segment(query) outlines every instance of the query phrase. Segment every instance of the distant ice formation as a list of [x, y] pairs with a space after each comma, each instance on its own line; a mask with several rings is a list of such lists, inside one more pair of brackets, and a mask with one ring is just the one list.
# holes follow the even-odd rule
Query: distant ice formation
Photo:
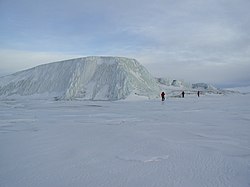
[[11, 75], [5, 76], [0, 78], [0, 94], [2, 97], [16, 95], [26, 96], [31, 95], [54, 97], [58, 99], [70, 99], [79, 98], [89, 100], [115, 100], [124, 99], [130, 95], [133, 94], [154, 98], [158, 96], [160, 89], [158, 83], [145, 68], [136, 60], [122, 57], [84, 57], [86, 58], [81, 58], [57, 62], [42, 65], [23, 71], [18, 72]]
[[123, 57], [84, 57], [86, 58], [81, 58], [57, 62], [42, 65], [6, 76], [0, 78], [0, 98], [23, 96], [29, 96], [41, 98], [54, 98], [57, 100], [65, 99], [100, 100], [112, 100], [129, 99], [133, 98], [138, 99], [138, 96], [144, 96], [142, 98], [158, 98], [160, 93], [163, 91], [170, 97], [179, 97], [181, 92], [184, 91], [188, 94], [196, 94], [199, 90], [203, 94], [217, 94], [236, 93], [233, 91], [217, 89], [211, 85], [204, 83], [191, 84], [181, 80], [166, 78], [155, 78], [136, 60]]

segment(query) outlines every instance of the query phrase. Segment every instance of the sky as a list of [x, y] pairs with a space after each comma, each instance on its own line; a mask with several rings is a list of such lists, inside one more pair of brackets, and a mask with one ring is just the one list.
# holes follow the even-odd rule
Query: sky
[[168, 77], [193, 83], [204, 82], [223, 87], [250, 85], [250, 0], [135, 0], [34, 0], [0, 0], [0, 76], [2, 76], [39, 65], [51, 62], [87, 56], [120, 56], [137, 59], [154, 77]]

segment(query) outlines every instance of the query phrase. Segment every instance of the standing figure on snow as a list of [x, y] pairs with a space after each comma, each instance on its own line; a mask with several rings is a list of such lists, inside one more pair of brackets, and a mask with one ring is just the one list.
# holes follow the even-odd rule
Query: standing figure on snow
[[197, 92], [198, 98], [200, 95], [200, 91]]
[[166, 100], [165, 99], [165, 93], [163, 91], [161, 94], [162, 101]]
[[182, 98], [184, 98], [185, 92], [183, 90], [182, 94]]

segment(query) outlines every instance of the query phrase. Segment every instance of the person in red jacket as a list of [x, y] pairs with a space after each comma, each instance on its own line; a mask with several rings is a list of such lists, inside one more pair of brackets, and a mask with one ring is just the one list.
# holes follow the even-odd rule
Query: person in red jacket
[[166, 100], [165, 99], [165, 93], [163, 91], [161, 94], [162, 101]]

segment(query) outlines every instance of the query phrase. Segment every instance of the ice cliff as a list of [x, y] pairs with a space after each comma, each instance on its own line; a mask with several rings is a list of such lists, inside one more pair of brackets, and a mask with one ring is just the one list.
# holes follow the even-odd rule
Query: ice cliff
[[88, 100], [115, 100], [124, 99], [130, 95], [133, 94], [145, 96], [151, 98], [157, 97], [160, 91], [159, 87], [156, 81], [144, 67], [136, 60], [122, 57], [84, 57], [86, 58], [81, 58], [57, 62], [42, 65], [10, 75], [6, 76], [0, 78], [0, 96], [3, 97], [15, 95], [27, 96], [28, 95], [46, 95], [50, 97], [52, 96], [59, 99], [69, 99], [80, 98]]

